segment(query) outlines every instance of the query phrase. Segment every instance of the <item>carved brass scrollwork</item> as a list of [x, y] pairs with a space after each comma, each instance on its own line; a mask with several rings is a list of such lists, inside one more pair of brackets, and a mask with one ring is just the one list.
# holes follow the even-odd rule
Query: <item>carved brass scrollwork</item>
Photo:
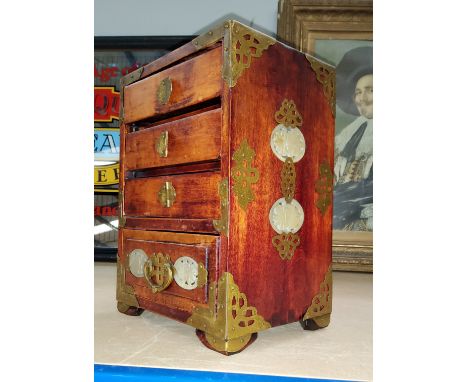
[[238, 149], [233, 153], [233, 159], [236, 163], [232, 169], [233, 191], [236, 196], [241, 207], [246, 211], [248, 203], [254, 200], [254, 195], [251, 186], [259, 180], [259, 172], [257, 168], [252, 167], [252, 161], [255, 155], [255, 151], [250, 147], [245, 139], [244, 139]]
[[325, 275], [324, 279], [320, 285], [319, 293], [312, 298], [312, 302], [302, 319], [304, 321], [308, 319], [312, 319], [320, 327], [325, 327], [329, 325], [330, 319], [330, 315], [332, 311], [332, 269], [331, 264], [328, 270]]
[[273, 245], [277, 250], [282, 260], [289, 260], [293, 257], [295, 250], [300, 243], [300, 239], [298, 235], [291, 233], [285, 234], [278, 234], [272, 238]]
[[161, 253], [156, 253], [158, 254], [152, 256], [145, 262], [144, 267], [144, 276], [153, 293], [157, 293], [163, 291], [169, 286], [173, 279], [173, 275], [172, 264], [169, 256]]
[[335, 116], [336, 102], [336, 78], [335, 69], [331, 66], [324, 63], [307, 54], [305, 54], [306, 59], [309, 61], [319, 83], [323, 85], [323, 90], [326, 97], [330, 106], [333, 116]]
[[284, 99], [280, 108], [275, 114], [275, 119], [279, 124], [283, 124], [285, 127], [298, 128], [302, 126], [303, 119], [299, 112], [298, 112], [295, 104], [293, 100]]
[[333, 175], [330, 167], [328, 163], [325, 162], [320, 165], [319, 170], [320, 177], [316, 182], [315, 186], [315, 190], [318, 194], [318, 199], [316, 202], [317, 207], [323, 215], [330, 204], [331, 204], [333, 196]]
[[245, 69], [251, 66], [252, 57], [259, 58], [268, 47], [275, 44], [276, 40], [239, 23], [234, 21], [230, 21], [225, 24], [225, 28], [230, 31], [229, 41], [225, 41], [226, 47], [226, 52], [224, 63], [223, 76], [230, 87], [234, 87], [237, 81]]
[[[256, 308], [248, 305], [247, 297], [244, 293], [240, 292], [239, 287], [235, 284], [232, 273], [225, 272], [220, 278], [218, 283], [212, 282], [209, 288], [209, 303], [208, 307], [199, 307], [195, 308], [192, 315], [187, 321], [188, 324], [196, 328], [205, 332], [207, 340], [212, 347], [219, 351], [235, 352], [241, 349], [247, 344], [250, 339], [252, 334], [272, 327], [262, 316], [258, 314]], [[218, 304], [215, 303], [216, 299], [216, 290]]]
[[296, 176], [295, 167], [292, 158], [288, 157], [283, 164], [283, 167], [281, 173], [281, 189], [284, 197], [287, 203], [291, 202], [293, 198], [295, 190], [295, 186]]

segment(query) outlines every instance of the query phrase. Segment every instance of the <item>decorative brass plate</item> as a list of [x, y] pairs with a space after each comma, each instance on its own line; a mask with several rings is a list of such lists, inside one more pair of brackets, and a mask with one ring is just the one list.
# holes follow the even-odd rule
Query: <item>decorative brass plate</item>
[[118, 259], [117, 264], [117, 284], [116, 297], [117, 301], [126, 305], [134, 307], [139, 307], [138, 299], [135, 297], [134, 290], [132, 286], [126, 284], [125, 279], [125, 267]]
[[298, 235], [291, 233], [285, 234], [280, 234], [273, 237], [272, 240], [273, 245], [277, 250], [282, 260], [289, 260], [293, 257], [295, 250], [300, 243], [300, 239]]
[[223, 73], [223, 77], [230, 87], [234, 87], [237, 81], [245, 69], [251, 66], [252, 57], [259, 58], [268, 47], [275, 44], [276, 40], [266, 35], [254, 30], [235, 21], [231, 20], [225, 23], [225, 27], [228, 31], [227, 42], [225, 34], [225, 55]]
[[328, 326], [330, 318], [330, 314], [332, 311], [332, 269], [331, 264], [325, 275], [324, 279], [320, 285], [319, 293], [312, 298], [312, 302], [302, 319], [304, 321], [307, 319], [312, 319], [316, 322], [318, 326], [323, 327]]
[[168, 156], [168, 137], [169, 139], [168, 131], [163, 131], [160, 135], [155, 144], [155, 148], [160, 157], [165, 158]]
[[165, 181], [158, 194], [158, 199], [161, 204], [165, 207], [169, 208], [170, 207], [174, 204], [176, 197], [176, 192], [171, 182], [167, 181]]
[[233, 160], [236, 162], [231, 171], [233, 182], [233, 191], [236, 196], [241, 207], [246, 211], [248, 203], [254, 200], [254, 195], [251, 186], [259, 180], [259, 170], [253, 167], [252, 166], [252, 161], [255, 155], [255, 151], [249, 146], [246, 139], [244, 139], [238, 149], [233, 153]]
[[157, 92], [157, 99], [160, 105], [165, 105], [168, 101], [171, 95], [172, 91], [172, 82], [170, 78], [166, 76], [161, 82], [158, 87]]
[[323, 90], [326, 98], [330, 106], [333, 116], [335, 116], [336, 102], [336, 76], [335, 69], [331, 66], [326, 64], [307, 54], [305, 54], [306, 59], [308, 60], [312, 68], [316, 75], [317, 80], [323, 85]]
[[169, 255], [165, 255], [161, 253], [157, 253], [152, 255], [144, 264], [144, 276], [153, 293], [157, 293], [163, 291], [169, 286], [173, 279], [173, 267]]
[[293, 100], [284, 99], [280, 108], [275, 114], [275, 120], [280, 124], [284, 125], [285, 127], [298, 128], [302, 126], [303, 120], [302, 116], [299, 113]]
[[[270, 328], [272, 326], [258, 314], [255, 307], [249, 306], [245, 294], [240, 292], [239, 287], [235, 284], [232, 273], [225, 272], [220, 278], [218, 283], [212, 282], [209, 288], [209, 304], [207, 308], [200, 306], [195, 308], [192, 315], [187, 321], [188, 324], [205, 332], [208, 342], [217, 349], [230, 352], [236, 351], [247, 343], [251, 334]], [[216, 302], [216, 293], [217, 295], [217, 305]]]
[[283, 195], [287, 203], [291, 203], [293, 199], [295, 188], [296, 174], [294, 164], [292, 159], [289, 156], [284, 163], [281, 173], [281, 187]]
[[197, 287], [201, 288], [202, 287], [207, 284], [208, 278], [208, 272], [203, 264], [204, 263], [199, 262], [198, 265], [198, 270]]
[[229, 205], [229, 199], [228, 180], [229, 179], [225, 178], [220, 181], [219, 185], [218, 190], [220, 197], [221, 212], [221, 216], [219, 220], [213, 220], [213, 226], [218, 232], [228, 236], [229, 229], [228, 225]]
[[316, 202], [317, 207], [323, 215], [330, 204], [331, 204], [333, 195], [333, 176], [329, 163], [325, 162], [320, 165], [319, 170], [320, 177], [316, 182], [315, 186], [315, 190], [318, 194], [318, 199]]

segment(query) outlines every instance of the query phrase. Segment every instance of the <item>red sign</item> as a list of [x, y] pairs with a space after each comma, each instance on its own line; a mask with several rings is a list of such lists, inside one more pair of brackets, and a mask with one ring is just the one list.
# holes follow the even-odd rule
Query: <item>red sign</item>
[[115, 86], [106, 87], [94, 86], [94, 122], [111, 122], [115, 119], [119, 120], [120, 93], [115, 91]]

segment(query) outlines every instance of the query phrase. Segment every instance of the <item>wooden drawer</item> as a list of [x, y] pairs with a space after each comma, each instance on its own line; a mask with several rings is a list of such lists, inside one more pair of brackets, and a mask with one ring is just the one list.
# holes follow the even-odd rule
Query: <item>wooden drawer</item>
[[[220, 95], [222, 86], [221, 68], [222, 62], [222, 55], [221, 46], [204, 54], [191, 59], [125, 87], [124, 92], [124, 123], [130, 123], [167, 113], [212, 99]], [[167, 101], [158, 97], [158, 91], [164, 87], [166, 77], [171, 80], [172, 88]]]
[[[152, 232], [133, 230], [125, 230], [125, 238], [123, 244], [123, 250], [126, 273], [126, 282], [132, 286], [138, 299], [143, 299], [165, 305], [169, 305], [173, 306], [174, 301], [184, 306], [184, 301], [180, 299], [188, 299], [195, 302], [202, 303], [207, 303], [207, 289], [211, 281], [215, 281], [216, 271], [216, 236], [160, 232]], [[174, 279], [166, 289], [161, 292], [153, 293], [150, 286], [145, 277], [140, 274], [135, 275], [131, 272], [128, 257], [130, 253], [137, 249], [142, 250], [149, 259], [153, 254], [162, 253], [169, 256], [173, 265], [179, 257], [185, 256], [189, 257], [197, 263], [201, 263], [208, 273], [205, 284], [194, 289], [188, 290], [180, 287]]]
[[[133, 170], [164, 166], [207, 161], [219, 159], [221, 142], [220, 128], [221, 124], [221, 112], [219, 108], [211, 111], [181, 119], [136, 132], [127, 135], [125, 150], [126, 166], [128, 170]], [[165, 154], [158, 150], [159, 141], [164, 139], [165, 133], [167, 137], [167, 150]]]
[[[218, 192], [218, 186], [221, 178], [219, 172], [208, 172], [191, 174], [145, 178], [128, 179], [125, 184], [124, 211], [125, 215], [130, 216], [162, 217], [175, 218], [184, 218], [193, 219], [197, 218], [208, 219], [218, 219], [220, 214], [220, 200]], [[175, 199], [173, 203], [170, 207], [166, 207], [160, 202], [159, 195], [160, 190], [164, 187], [166, 182], [170, 182], [175, 191]]]

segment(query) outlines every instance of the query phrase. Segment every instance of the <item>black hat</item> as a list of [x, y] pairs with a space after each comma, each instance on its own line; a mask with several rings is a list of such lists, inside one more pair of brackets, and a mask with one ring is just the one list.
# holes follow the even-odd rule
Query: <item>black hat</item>
[[351, 50], [345, 54], [339, 63], [336, 68], [336, 100], [339, 107], [347, 113], [359, 116], [360, 114], [354, 102], [354, 97], [355, 87], [358, 80], [365, 75], [373, 73], [373, 47], [360, 47]]

